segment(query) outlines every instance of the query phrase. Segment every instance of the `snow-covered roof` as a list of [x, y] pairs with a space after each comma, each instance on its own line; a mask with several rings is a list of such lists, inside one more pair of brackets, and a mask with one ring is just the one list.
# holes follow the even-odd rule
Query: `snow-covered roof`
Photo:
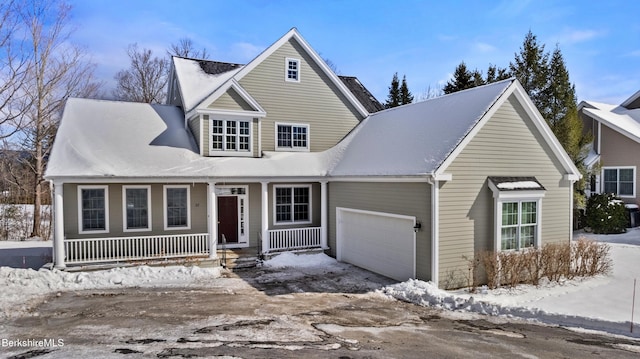
[[506, 80], [495, 83], [420, 102], [385, 110], [371, 115], [361, 123], [358, 131], [350, 135], [343, 156], [331, 173], [335, 176], [411, 176], [431, 174], [437, 169], [515, 80]]
[[199, 61], [191, 59], [177, 57], [173, 57], [173, 62], [179, 88], [182, 95], [183, 105], [186, 111], [193, 109], [218, 88], [230, 79], [241, 70], [243, 66], [239, 65], [237, 67], [229, 69], [229, 71], [216, 73], [207, 73], [200, 65]]
[[539, 182], [535, 177], [493, 177], [489, 177], [489, 181], [493, 184], [498, 191], [502, 191], [541, 190], [546, 190]]
[[324, 176], [339, 152], [339, 146], [329, 151], [316, 153], [267, 153], [261, 158], [217, 157], [204, 157], [200, 155], [192, 136], [184, 126], [184, 115], [180, 109], [173, 106], [73, 98], [68, 100], [46, 171], [46, 178], [52, 179], [57, 178], [188, 178], [277, 177], [285, 174], [291, 177], [303, 177]]
[[584, 102], [590, 106], [583, 106], [581, 110], [586, 114], [613, 129], [632, 139], [637, 142], [640, 142], [640, 109], [627, 109], [621, 106], [616, 106], [594, 102]]

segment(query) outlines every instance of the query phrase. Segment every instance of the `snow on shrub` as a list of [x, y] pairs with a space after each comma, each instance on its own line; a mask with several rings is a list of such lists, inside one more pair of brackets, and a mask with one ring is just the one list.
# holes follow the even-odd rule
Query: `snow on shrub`
[[586, 209], [586, 224], [595, 234], [616, 234], [626, 232], [627, 218], [624, 203], [612, 194], [603, 193], [594, 195], [588, 199]]

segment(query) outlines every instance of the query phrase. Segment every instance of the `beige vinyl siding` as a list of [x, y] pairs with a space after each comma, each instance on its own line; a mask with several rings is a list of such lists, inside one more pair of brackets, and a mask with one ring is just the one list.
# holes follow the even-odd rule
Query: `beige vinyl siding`
[[431, 216], [430, 212], [431, 187], [426, 183], [366, 183], [344, 182], [330, 182], [329, 187], [329, 211], [328, 215], [329, 223], [328, 237], [331, 256], [336, 256], [336, 207], [341, 207], [411, 216], [415, 216], [417, 221], [421, 223], [423, 227], [416, 233], [416, 275], [418, 279], [431, 280]]
[[[622, 197], [621, 199], [628, 203], [637, 203], [640, 188], [639, 184], [640, 180], [640, 143], [636, 142], [603, 124], [601, 126], [601, 160], [600, 162], [603, 167], [627, 167], [636, 166], [635, 190], [636, 198]], [[604, 186], [604, 180], [602, 177], [600, 181], [601, 186]]]
[[214, 109], [236, 110], [245, 111], [254, 111], [256, 110], [244, 100], [233, 88], [229, 88], [227, 92], [222, 95], [214, 102], [207, 107]]
[[[241, 85], [267, 112], [267, 117], [262, 120], [262, 151], [275, 151], [275, 122], [306, 124], [310, 126], [310, 151], [321, 151], [330, 148], [346, 135], [362, 118], [362, 117], [321, 70], [305, 52], [295, 40], [291, 39], [239, 81]], [[291, 82], [285, 81], [285, 58], [294, 58], [300, 60], [300, 82]]]
[[258, 247], [259, 233], [261, 233], [262, 228], [261, 224], [262, 218], [262, 208], [261, 185], [260, 183], [253, 183], [249, 185], [249, 189], [248, 193], [249, 201], [249, 247]]
[[[136, 185], [127, 183], [128, 184], [108, 184], [109, 205], [109, 233], [91, 234], [86, 233], [78, 234], [78, 184], [64, 184], [63, 193], [64, 197], [63, 204], [65, 233], [66, 239], [86, 238], [121, 237], [135, 236], [168, 235], [188, 233], [207, 233], [207, 184], [188, 184], [190, 188], [190, 206], [191, 230], [164, 230], [164, 215], [163, 184], [151, 184], [151, 217], [152, 231], [128, 232], [123, 232], [123, 207], [122, 196], [123, 186]], [[167, 185], [174, 184], [178, 185], [181, 183], [167, 183]]]
[[[199, 149], [201, 149], [200, 136], [201, 135], [200, 130], [200, 123], [201, 119], [200, 116], [196, 116], [188, 121], [188, 125], [191, 132], [192, 133], [196, 143], [198, 145]], [[202, 153], [202, 150], [199, 151]]]
[[446, 172], [452, 174], [453, 178], [441, 186], [440, 196], [439, 277], [441, 287], [446, 287], [448, 281], [466, 284], [468, 261], [463, 257], [472, 258], [476, 250], [494, 249], [494, 200], [487, 182], [487, 176], [535, 176], [546, 189], [545, 196], [542, 200], [541, 239], [543, 243], [569, 241], [571, 236], [570, 226], [571, 196], [570, 182], [563, 179], [564, 170], [518, 102], [511, 96], [484, 126], [450, 165]]

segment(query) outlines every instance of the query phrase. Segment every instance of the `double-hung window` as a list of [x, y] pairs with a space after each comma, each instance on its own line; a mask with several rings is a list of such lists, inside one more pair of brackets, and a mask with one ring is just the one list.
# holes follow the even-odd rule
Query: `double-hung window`
[[541, 245], [541, 234], [540, 230], [541, 222], [542, 201], [546, 190], [535, 177], [489, 177], [489, 187], [493, 193], [494, 203], [495, 232], [495, 251], [509, 251], [520, 250]]
[[187, 185], [166, 185], [164, 188], [164, 222], [166, 230], [175, 229], [190, 229], [190, 187]]
[[79, 229], [79, 233], [107, 233], [109, 230], [108, 211], [108, 186], [78, 186], [79, 218], [78, 217]]
[[123, 186], [123, 201], [124, 207], [123, 211], [124, 219], [124, 232], [141, 231], [146, 231], [151, 230], [151, 216], [150, 193], [150, 186]]
[[538, 210], [537, 201], [516, 201], [512, 202], [502, 202], [502, 214], [500, 230], [500, 236], [501, 250], [518, 250], [535, 246], [536, 242], [538, 227]]
[[303, 186], [274, 186], [275, 220], [275, 224], [294, 223], [307, 223], [311, 222], [311, 186], [307, 185]]
[[285, 58], [285, 80], [289, 82], [300, 82], [300, 60], [292, 58]]
[[303, 124], [298, 124], [276, 123], [276, 150], [285, 151], [309, 151], [309, 125]]
[[219, 119], [211, 119], [209, 123], [211, 136], [210, 139], [210, 152], [217, 152], [223, 151], [227, 152], [238, 152], [251, 153], [251, 120]]
[[603, 193], [612, 193], [617, 196], [624, 197], [635, 197], [635, 167], [622, 167], [618, 168], [603, 168]]

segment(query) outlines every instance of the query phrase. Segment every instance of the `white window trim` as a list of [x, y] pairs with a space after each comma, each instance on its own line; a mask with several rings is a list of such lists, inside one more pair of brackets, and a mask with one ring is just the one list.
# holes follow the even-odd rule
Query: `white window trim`
[[[78, 234], [92, 234], [109, 233], [109, 196], [108, 185], [80, 185], [77, 187], [78, 207]], [[103, 189], [105, 197], [105, 230], [83, 230], [82, 203], [82, 189]]]
[[[540, 248], [541, 244], [542, 222], [542, 200], [545, 194], [545, 191], [498, 191], [494, 190], [494, 244], [496, 252], [506, 251], [517, 251], [515, 250], [501, 250], [502, 208], [503, 203], [516, 202], [536, 202], [536, 217], [537, 229], [534, 241], [534, 248]], [[519, 203], [519, 208], [522, 206]], [[520, 222], [520, 217], [517, 221]]]
[[[312, 202], [312, 185], [308, 184], [284, 184], [280, 185], [274, 185], [272, 197], [273, 201], [272, 206], [273, 212], [272, 221], [274, 226], [290, 225], [307, 224], [311, 224], [313, 219], [313, 215], [312, 210], [313, 207]], [[292, 219], [289, 221], [277, 221], [277, 216], [276, 189], [278, 188], [292, 188], [292, 201], [291, 206], [294, 206], [293, 200], [294, 196], [293, 189], [296, 188], [308, 188], [309, 192], [308, 194], [309, 200], [308, 206], [309, 218], [307, 221], [294, 221], [294, 210], [292, 207]]]
[[[163, 185], [163, 210], [164, 226], [164, 230], [187, 230], [191, 229], [191, 212], [190, 189], [190, 185]], [[171, 188], [187, 188], [187, 225], [180, 227], [168, 227], [167, 206], [167, 189]]]
[[[209, 145], [208, 147], [210, 156], [214, 154], [219, 155], [224, 155], [253, 157], [253, 117], [237, 116], [215, 116], [209, 115], [208, 124], [208, 141]], [[226, 121], [235, 121], [237, 125], [237, 129], [239, 129], [238, 122], [249, 122], [249, 150], [241, 150], [237, 149], [239, 145], [239, 140], [236, 141], [237, 146], [235, 150], [226, 150]], [[214, 149], [213, 146], [212, 136], [213, 122], [214, 120], [223, 121], [223, 149]], [[236, 134], [236, 138], [239, 139], [239, 131]]]
[[633, 169], [633, 195], [621, 195], [618, 193], [614, 194], [618, 197], [623, 198], [636, 198], [636, 188], [637, 184], [636, 171], [636, 166], [608, 166], [606, 167], [602, 167], [602, 170], [600, 180], [600, 193], [605, 193], [605, 170], [617, 170], [617, 188], [619, 193], [620, 184], [620, 180], [619, 169]]
[[[285, 122], [276, 122], [274, 130], [275, 132], [274, 136], [275, 142], [275, 151], [292, 152], [310, 152], [310, 125], [308, 124], [293, 123]], [[278, 126], [282, 126], [301, 127], [305, 127], [306, 129], [307, 140], [306, 141], [306, 147], [293, 147], [293, 138], [292, 141], [292, 147], [282, 147], [278, 146]]]
[[[152, 217], [151, 213], [152, 209], [151, 204], [151, 185], [126, 185], [122, 187], [122, 194], [123, 216], [123, 232], [141, 232], [152, 231]], [[141, 228], [127, 229], [127, 208], [126, 193], [127, 189], [147, 189], [147, 205], [148, 211], [147, 215], [148, 219], [148, 228]]]
[[[285, 70], [284, 75], [286, 83], [287, 82], [294, 82], [299, 83], [301, 78], [301, 62], [299, 59], [293, 58], [285, 58]], [[290, 62], [296, 62], [297, 64], [297, 79], [292, 79], [288, 77], [289, 63]]]

